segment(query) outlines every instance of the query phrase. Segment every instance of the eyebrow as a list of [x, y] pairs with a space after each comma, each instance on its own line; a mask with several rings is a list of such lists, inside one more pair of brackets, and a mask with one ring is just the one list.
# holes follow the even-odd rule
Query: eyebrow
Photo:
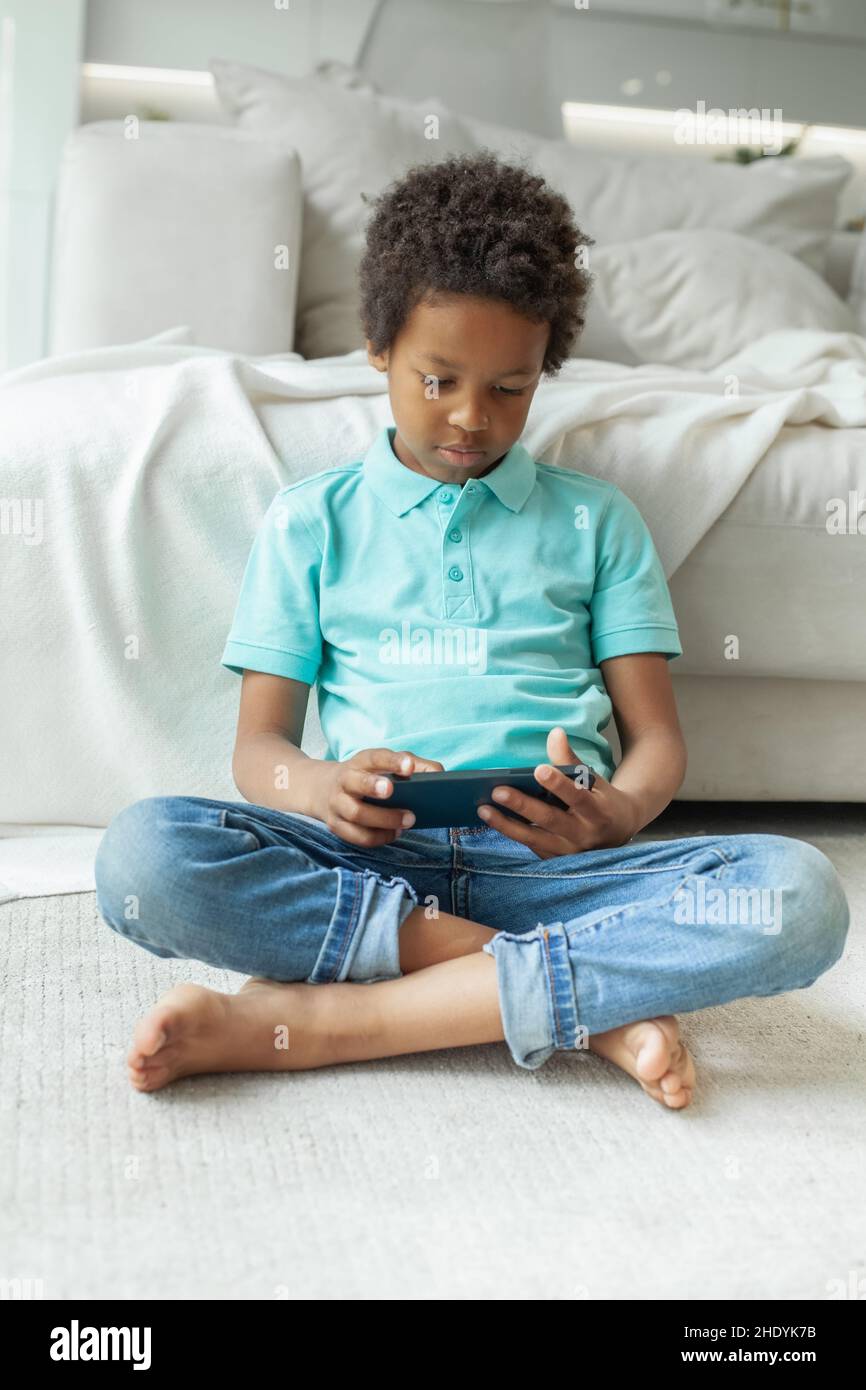
[[[460, 370], [460, 365], [453, 363], [442, 357], [436, 354], [424, 354], [427, 361], [450, 370]], [[535, 369], [533, 366], [519, 366], [519, 367], [503, 372], [496, 374], [503, 377], [509, 377], [515, 375], [525, 375], [532, 374]]]

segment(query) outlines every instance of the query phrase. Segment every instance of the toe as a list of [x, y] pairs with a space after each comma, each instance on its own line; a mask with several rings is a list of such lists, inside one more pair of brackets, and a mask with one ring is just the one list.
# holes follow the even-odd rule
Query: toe
[[139, 1091], [151, 1091], [159, 1089], [164, 1085], [167, 1079], [167, 1069], [163, 1067], [152, 1067], [145, 1070], [129, 1069], [128, 1078], [132, 1086]]
[[665, 1095], [664, 1101], [668, 1108], [677, 1109], [684, 1108], [691, 1102], [691, 1093], [686, 1087], [681, 1087], [674, 1095]]
[[659, 1102], [664, 1102], [665, 1098], [665, 1094], [657, 1086], [641, 1083], [644, 1090], [651, 1098]]
[[670, 1054], [668, 1041], [662, 1031], [653, 1025], [644, 1026], [634, 1054], [636, 1070], [640, 1078], [647, 1082], [658, 1084], [661, 1077], [670, 1068]]
[[133, 1049], [138, 1058], [146, 1060], [159, 1051], [166, 1043], [168, 1036], [166, 1027], [162, 1017], [154, 1013], [140, 1020], [134, 1032]]

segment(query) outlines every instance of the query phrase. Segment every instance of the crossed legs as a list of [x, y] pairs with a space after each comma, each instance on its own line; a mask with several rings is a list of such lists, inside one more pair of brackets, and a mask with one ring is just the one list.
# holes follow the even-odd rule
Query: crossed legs
[[[503, 1041], [504, 1035], [500, 1012], [495, 959], [480, 949], [496, 932], [473, 921], [441, 912], [431, 920], [419, 906], [404, 919], [399, 936], [401, 977], [372, 983], [285, 983], [253, 977], [233, 996], [188, 983], [174, 987], [138, 1021], [127, 1058], [129, 1081], [139, 1091], [154, 1091], [185, 1075], [226, 1071], [299, 1070], [415, 1052]], [[607, 1058], [637, 1080], [648, 1095], [668, 1108], [681, 1109], [689, 1104], [695, 1080], [694, 1064], [679, 1037], [677, 1019], [669, 1016], [636, 1022], [588, 1037], [588, 1049]]]

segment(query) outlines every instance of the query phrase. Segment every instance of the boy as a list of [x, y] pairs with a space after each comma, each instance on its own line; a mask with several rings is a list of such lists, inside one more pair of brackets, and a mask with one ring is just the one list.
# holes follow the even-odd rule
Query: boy
[[[245, 802], [154, 796], [123, 810], [105, 833], [95, 866], [100, 910], [111, 926], [158, 956], [196, 958], [253, 976], [235, 996], [180, 984], [138, 1023], [128, 1058], [130, 1082], [148, 1092], [193, 1072], [306, 1068], [397, 1053], [505, 1040], [519, 1066], [537, 1068], [556, 1050], [595, 1051], [627, 1071], [655, 1101], [673, 1110], [690, 1104], [696, 1074], [674, 1013], [809, 985], [842, 955], [848, 906], [833, 866], [814, 846], [780, 836], [747, 835], [633, 844], [633, 837], [662, 811], [682, 783], [687, 759], [666, 662], [682, 652], [664, 575], [647, 528], [624, 493], [593, 476], [536, 463], [519, 441], [539, 378], [558, 371], [581, 328], [589, 278], [575, 263], [583, 236], [566, 201], [531, 174], [486, 152], [413, 168], [378, 199], [359, 276], [369, 362], [386, 374], [395, 425], [382, 430], [364, 457], [287, 486], [274, 498], [254, 543], [221, 664], [244, 677], [232, 774]], [[415, 832], [400, 812], [362, 800], [391, 792], [389, 772], [532, 765], [537, 779], [567, 803], [564, 811], [513, 791], [501, 797], [528, 825], [488, 807], [477, 826]], [[300, 751], [308, 693], [315, 681], [329, 753], [322, 761]], [[758, 889], [782, 896], [784, 915], [744, 922], [730, 906]], [[592, 791], [569, 782], [553, 765], [581, 761], [597, 773]], [[602, 731], [614, 712], [624, 755], [616, 770]], [[140, 909], [131, 921], [121, 908], [132, 893]]]

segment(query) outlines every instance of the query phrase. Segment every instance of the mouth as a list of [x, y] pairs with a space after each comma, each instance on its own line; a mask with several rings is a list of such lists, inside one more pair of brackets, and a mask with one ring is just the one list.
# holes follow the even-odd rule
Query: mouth
[[475, 464], [483, 460], [486, 456], [486, 450], [472, 450], [461, 448], [449, 448], [439, 446], [436, 450], [444, 460], [450, 464], [465, 467]]

